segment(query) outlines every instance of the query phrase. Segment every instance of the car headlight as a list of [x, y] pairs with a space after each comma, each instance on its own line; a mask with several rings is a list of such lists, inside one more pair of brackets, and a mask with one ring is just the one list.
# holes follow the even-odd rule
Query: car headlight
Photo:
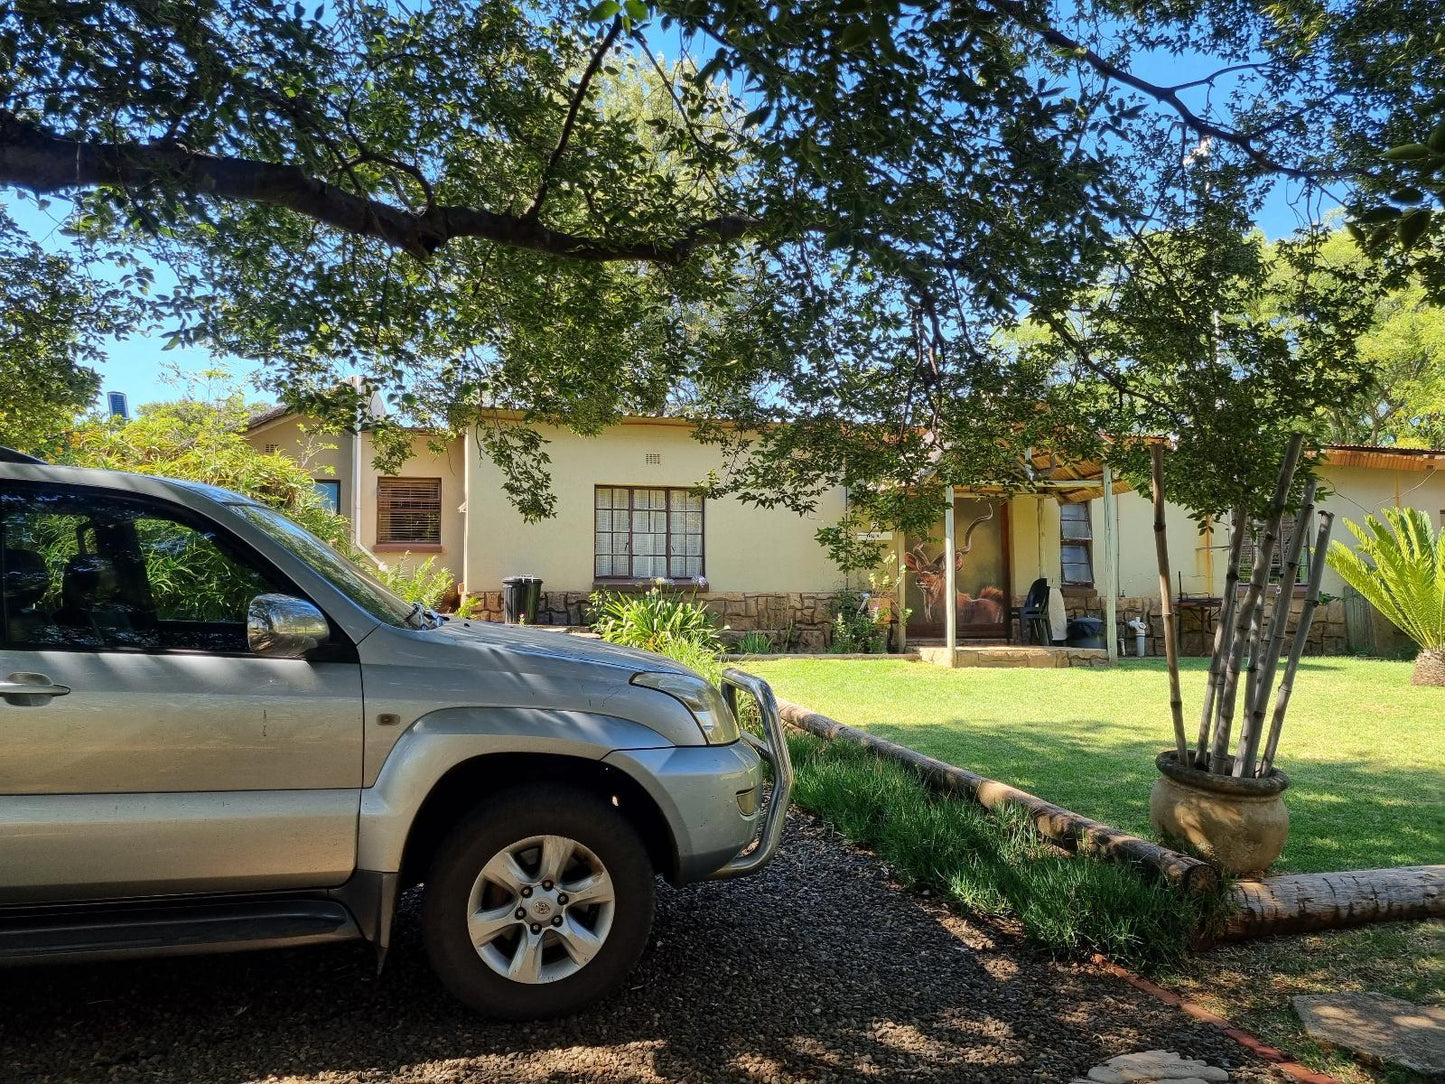
[[639, 672], [631, 680], [632, 684], [657, 690], [669, 695], [687, 707], [699, 726], [707, 744], [730, 744], [740, 737], [738, 725], [720, 690], [709, 682], [696, 675], [665, 672]]

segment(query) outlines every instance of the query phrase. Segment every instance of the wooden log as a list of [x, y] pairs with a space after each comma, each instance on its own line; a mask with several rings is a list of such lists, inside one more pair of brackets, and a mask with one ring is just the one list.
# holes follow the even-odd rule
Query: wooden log
[[1167, 540], [1165, 513], [1166, 509], [1163, 479], [1163, 448], [1157, 443], [1150, 446], [1152, 476], [1151, 492], [1154, 514], [1153, 527], [1160, 584], [1164, 644], [1170, 693], [1170, 707], [1176, 745], [1177, 764], [1189, 763], [1188, 741], [1185, 730], [1178, 660], [1178, 632], [1175, 619]]
[[781, 700], [777, 703], [784, 722], [823, 739], [851, 742], [912, 769], [928, 787], [941, 793], [964, 796], [991, 810], [1010, 804], [1023, 808], [1041, 835], [1061, 845], [1118, 860], [1133, 861], [1157, 872], [1169, 882], [1191, 893], [1206, 893], [1218, 886], [1217, 872], [1209, 864], [1090, 819], [1007, 784], [933, 758], [906, 747], [853, 728], [794, 703]]
[[1378, 922], [1445, 918], [1445, 865], [1420, 866], [1281, 876], [1255, 882], [1238, 882], [1229, 889], [1230, 910], [1223, 930], [1217, 935], [1220, 940], [1237, 940], [1314, 930], [1344, 928]]

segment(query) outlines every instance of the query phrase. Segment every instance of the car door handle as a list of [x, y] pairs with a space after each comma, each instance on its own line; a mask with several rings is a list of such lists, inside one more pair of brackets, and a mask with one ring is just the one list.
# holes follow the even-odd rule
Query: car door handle
[[49, 698], [70, 694], [70, 686], [52, 683], [49, 678], [41, 674], [27, 673], [13, 673], [0, 683], [0, 697], [10, 704], [16, 706], [39, 706], [49, 702]]

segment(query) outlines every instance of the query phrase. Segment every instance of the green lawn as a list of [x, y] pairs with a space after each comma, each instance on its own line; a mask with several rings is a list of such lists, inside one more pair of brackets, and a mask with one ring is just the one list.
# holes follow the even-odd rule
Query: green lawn
[[[1156, 752], [1172, 744], [1166, 676], [1161, 661], [1123, 662], [1118, 669], [946, 669], [925, 663], [799, 659], [747, 663], [747, 668], [770, 681], [780, 696], [952, 763], [1013, 784], [1086, 815], [1135, 833], [1151, 835], [1146, 806]], [[1317, 871], [1445, 862], [1445, 690], [1410, 686], [1410, 664], [1349, 658], [1307, 659], [1301, 668], [1278, 759], [1293, 781], [1285, 797], [1293, 820], [1288, 844], [1277, 871]], [[1182, 678], [1188, 730], [1197, 731], [1206, 660], [1185, 660]]]

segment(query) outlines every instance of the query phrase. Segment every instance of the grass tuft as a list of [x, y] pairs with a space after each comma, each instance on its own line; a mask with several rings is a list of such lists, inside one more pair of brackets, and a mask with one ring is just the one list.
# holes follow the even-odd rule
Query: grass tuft
[[1069, 856], [1038, 834], [1022, 809], [1008, 807], [997, 817], [970, 801], [935, 794], [907, 769], [844, 742], [829, 743], [808, 735], [789, 735], [797, 778], [793, 800], [853, 841], [880, 854], [905, 884], [925, 888], [971, 911], [1014, 920], [1033, 938], [1061, 956], [1078, 957], [1098, 952], [1123, 965], [1148, 972], [1180, 963], [1209, 905], [1184, 896], [1128, 866]]

